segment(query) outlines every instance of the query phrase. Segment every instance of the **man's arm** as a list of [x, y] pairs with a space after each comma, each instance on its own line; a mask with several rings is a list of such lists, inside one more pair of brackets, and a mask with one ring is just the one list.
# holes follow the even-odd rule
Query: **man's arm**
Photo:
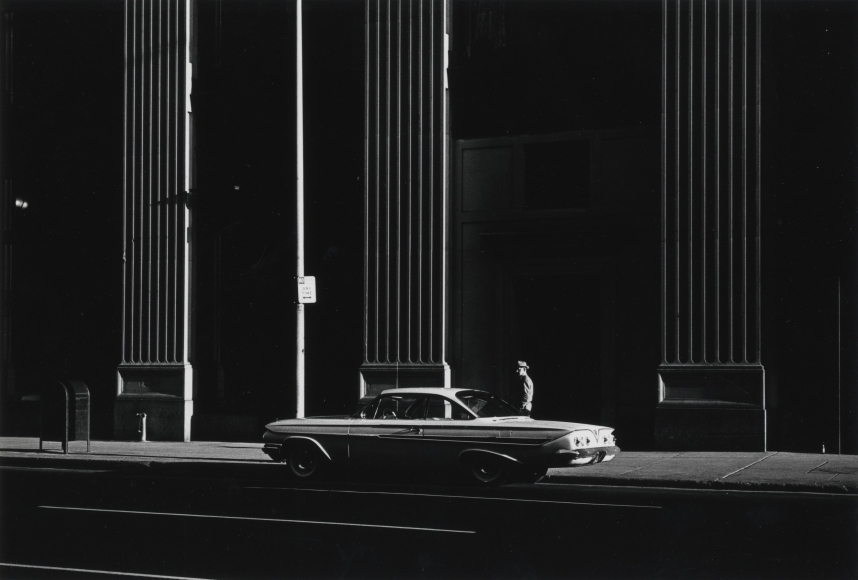
[[532, 379], [528, 376], [524, 376], [524, 397], [525, 403], [531, 403], [533, 396], [533, 384]]
[[529, 376], [525, 375], [520, 377], [521, 382], [520, 397], [520, 401], [519, 408], [526, 408], [527, 403], [531, 402], [532, 398], [533, 389], [533, 385], [532, 381]]

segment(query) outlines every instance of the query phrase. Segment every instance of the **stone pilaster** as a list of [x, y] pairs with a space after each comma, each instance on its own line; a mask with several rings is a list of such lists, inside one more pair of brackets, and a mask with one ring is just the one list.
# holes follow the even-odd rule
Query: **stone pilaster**
[[190, 277], [190, 214], [187, 193], [190, 189], [191, 81], [191, 0], [126, 0], [125, 89], [125, 161], [123, 273], [124, 277], [122, 362], [119, 366], [113, 435], [118, 439], [137, 438], [137, 413], [146, 413], [148, 439], [189, 441], [193, 402], [193, 370], [189, 359]]
[[366, 0], [366, 115], [365, 268], [365, 360], [361, 367], [361, 396], [370, 396], [385, 388], [425, 385], [450, 386], [450, 369], [446, 362], [448, 145], [449, 137], [447, 106], [447, 45], [450, 10], [446, 0]]
[[662, 361], [658, 371], [658, 401], [654, 442], [659, 449], [722, 450], [764, 450], [766, 445], [765, 377], [761, 359], [760, 263], [760, 0], [665, 0], [663, 17], [662, 204]]
[[10, 158], [9, 152], [10, 116], [12, 105], [12, 28], [14, 20], [14, 14], [4, 6], [0, 11], [0, 62], [3, 66], [3, 73], [0, 77], [0, 151], [0, 397], [15, 395], [14, 372], [12, 368], [11, 347], [12, 322], [11, 315], [13, 228], [13, 215], [15, 211], [13, 183], [8, 174]]

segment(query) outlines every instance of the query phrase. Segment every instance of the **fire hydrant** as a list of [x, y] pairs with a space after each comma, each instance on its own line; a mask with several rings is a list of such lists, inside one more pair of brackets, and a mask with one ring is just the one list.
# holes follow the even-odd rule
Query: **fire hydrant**
[[147, 442], [146, 433], [146, 413], [137, 413], [138, 421], [138, 432], [140, 437], [139, 441], [143, 442]]

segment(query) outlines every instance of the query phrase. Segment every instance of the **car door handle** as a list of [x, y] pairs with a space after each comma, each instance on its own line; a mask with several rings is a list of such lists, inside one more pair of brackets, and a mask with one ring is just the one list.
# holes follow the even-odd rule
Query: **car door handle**
[[404, 433], [409, 433], [420, 434], [422, 433], [422, 429], [418, 427], [411, 427], [401, 432]]

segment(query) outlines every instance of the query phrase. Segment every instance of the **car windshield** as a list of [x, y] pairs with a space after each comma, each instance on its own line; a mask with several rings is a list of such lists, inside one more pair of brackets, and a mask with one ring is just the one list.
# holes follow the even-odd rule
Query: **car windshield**
[[519, 412], [511, 405], [498, 397], [485, 392], [477, 391], [465, 391], [457, 393], [456, 397], [461, 401], [473, 412], [479, 417], [499, 417], [518, 416]]

